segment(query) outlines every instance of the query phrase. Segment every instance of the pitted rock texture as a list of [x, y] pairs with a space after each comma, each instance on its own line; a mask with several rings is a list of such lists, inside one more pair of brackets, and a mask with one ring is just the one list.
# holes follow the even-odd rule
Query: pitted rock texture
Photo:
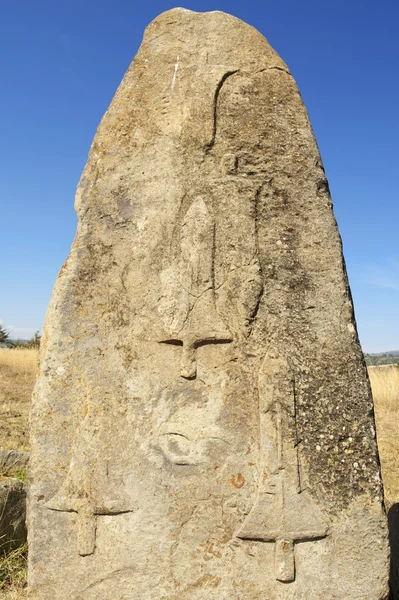
[[59, 275], [47, 315], [41, 350], [41, 369], [32, 409], [31, 485], [29, 502], [30, 592], [37, 600], [206, 600], [382, 600], [387, 594], [388, 553], [370, 388], [356, 330], [341, 246], [322, 162], [300, 94], [287, 67], [257, 30], [222, 12], [199, 13], [176, 8], [159, 16], [147, 27], [142, 44], [97, 131], [76, 197], [79, 226], [70, 254]]

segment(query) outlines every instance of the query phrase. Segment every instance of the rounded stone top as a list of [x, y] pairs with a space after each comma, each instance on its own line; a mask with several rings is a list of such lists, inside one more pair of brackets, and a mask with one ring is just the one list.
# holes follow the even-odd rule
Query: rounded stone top
[[197, 12], [182, 7], [178, 7], [166, 11], [157, 16], [147, 27], [144, 34], [143, 43], [159, 45], [160, 39], [165, 43], [164, 35], [168, 38], [168, 44], [175, 47], [179, 45], [183, 48], [192, 52], [198, 47], [205, 50], [209, 47], [211, 53], [218, 57], [219, 64], [230, 62], [240, 63], [240, 68], [245, 68], [255, 64], [265, 68], [272, 66], [278, 66], [288, 71], [288, 67], [273, 49], [263, 35], [256, 29], [233, 15], [220, 11]]

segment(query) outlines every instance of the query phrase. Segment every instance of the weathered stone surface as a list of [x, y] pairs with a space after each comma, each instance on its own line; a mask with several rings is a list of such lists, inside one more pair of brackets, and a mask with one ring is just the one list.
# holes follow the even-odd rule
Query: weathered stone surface
[[5, 478], [0, 480], [0, 554], [22, 545], [26, 542], [27, 536], [25, 520], [26, 520], [26, 484], [18, 479], [10, 478]]
[[257, 31], [230, 15], [175, 9], [159, 16], [147, 29], [142, 44], [99, 127], [76, 195], [79, 229], [69, 257], [58, 278], [46, 320], [41, 353], [41, 370], [32, 407], [32, 484], [29, 503], [30, 587], [34, 599], [244, 600], [383, 599], [387, 590], [388, 553], [369, 383], [357, 335], [340, 242], [321, 159], [298, 89], [285, 64]]

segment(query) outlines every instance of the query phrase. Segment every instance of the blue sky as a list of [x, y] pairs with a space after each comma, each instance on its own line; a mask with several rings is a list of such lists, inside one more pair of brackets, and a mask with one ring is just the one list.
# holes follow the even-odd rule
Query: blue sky
[[[0, 32], [1, 78], [0, 111], [0, 195], [2, 222], [0, 241], [0, 270], [1, 274], [0, 319], [14, 337], [30, 337], [36, 329], [41, 329], [56, 275], [67, 255], [74, 236], [76, 221], [73, 205], [75, 189], [97, 126], [140, 43], [145, 26], [159, 13], [177, 5], [166, 1], [72, 0], [20, 0], [2, 4]], [[224, 10], [250, 23], [262, 32], [289, 66], [298, 84], [311, 118], [331, 188], [335, 212], [342, 237], [360, 337], [365, 352], [399, 349], [399, 249], [398, 245], [399, 215], [398, 191], [399, 87], [398, 69], [399, 49], [399, 3], [393, 0], [334, 0], [188, 1], [182, 6], [197, 11]]]

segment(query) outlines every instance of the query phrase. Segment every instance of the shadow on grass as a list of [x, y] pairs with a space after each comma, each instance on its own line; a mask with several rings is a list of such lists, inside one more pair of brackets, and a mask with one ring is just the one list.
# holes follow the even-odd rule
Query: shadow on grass
[[399, 503], [394, 503], [389, 510], [388, 515], [389, 542], [391, 555], [390, 560], [390, 578], [389, 582], [390, 588], [390, 593], [389, 600], [399, 600]]
[[27, 544], [23, 545], [9, 552], [0, 549], [0, 598], [14, 599], [25, 598], [27, 577]]

